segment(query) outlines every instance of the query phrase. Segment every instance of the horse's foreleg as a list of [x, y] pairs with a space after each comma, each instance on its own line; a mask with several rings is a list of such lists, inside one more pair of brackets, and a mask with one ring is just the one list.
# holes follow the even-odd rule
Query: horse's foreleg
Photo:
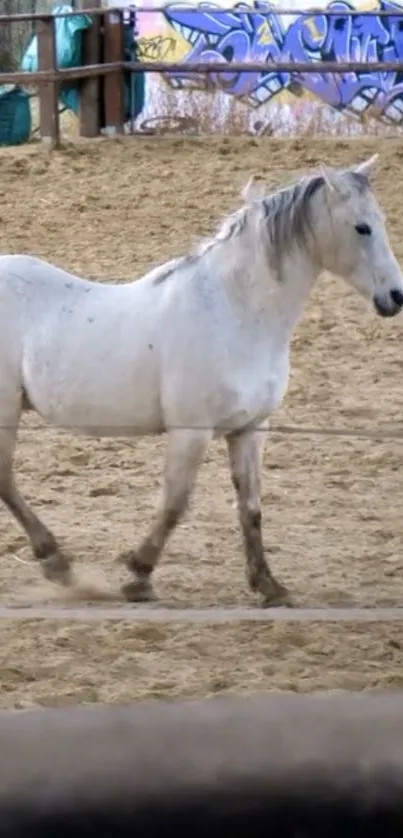
[[122, 554], [119, 558], [136, 577], [134, 581], [123, 586], [122, 591], [128, 601], [146, 601], [154, 598], [150, 577], [158, 561], [167, 539], [185, 512], [193, 486], [207, 446], [212, 436], [209, 431], [189, 430], [183, 429], [169, 432], [162, 498], [155, 520], [150, 532], [137, 550]]
[[12, 460], [16, 441], [17, 427], [12, 424], [8, 427], [4, 426], [0, 428], [0, 498], [23, 528], [30, 540], [35, 559], [40, 562], [43, 574], [46, 578], [65, 585], [72, 583], [70, 563], [66, 556], [61, 552], [53, 535], [38, 518], [29, 507], [15, 486], [12, 471]]
[[260, 488], [260, 473], [265, 433], [263, 427], [256, 430], [250, 430], [229, 436], [227, 441], [232, 480], [237, 496], [239, 514], [246, 556], [248, 582], [251, 590], [259, 592], [263, 597], [265, 604], [273, 606], [278, 605], [291, 604], [287, 589], [275, 579], [265, 558], [262, 538]]

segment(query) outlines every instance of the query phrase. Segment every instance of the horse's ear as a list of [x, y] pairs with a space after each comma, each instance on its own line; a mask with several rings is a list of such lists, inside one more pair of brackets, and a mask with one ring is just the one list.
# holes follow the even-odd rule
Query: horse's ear
[[353, 170], [355, 173], [364, 175], [369, 178], [375, 173], [377, 167], [376, 165], [379, 159], [379, 153], [375, 153], [371, 157], [359, 164], [354, 167]]
[[264, 197], [264, 188], [262, 184], [255, 184], [255, 175], [252, 175], [246, 184], [243, 188], [241, 192], [241, 196], [244, 201], [247, 202], [259, 199]]
[[326, 187], [332, 192], [338, 191], [339, 186], [336, 174], [330, 169], [323, 165], [321, 165], [320, 168], [321, 174], [323, 178]]

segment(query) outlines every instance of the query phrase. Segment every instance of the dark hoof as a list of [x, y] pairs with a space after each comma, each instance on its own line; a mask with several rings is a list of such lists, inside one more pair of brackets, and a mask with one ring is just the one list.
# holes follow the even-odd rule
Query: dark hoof
[[73, 575], [70, 560], [62, 554], [57, 553], [41, 561], [41, 566], [44, 577], [50, 581], [67, 587], [73, 585]]
[[277, 607], [284, 607], [291, 608], [295, 607], [295, 603], [289, 592], [283, 592], [281, 593], [274, 590], [273, 593], [264, 595], [262, 601], [262, 607], [266, 608]]
[[288, 589], [283, 585], [274, 579], [269, 579], [264, 582], [259, 589], [262, 596], [262, 603], [263, 607], [286, 607], [290, 608], [295, 606], [295, 604]]
[[142, 561], [137, 552], [133, 550], [129, 550], [119, 555], [116, 560], [118, 563], [122, 564], [131, 572], [143, 579], [147, 579], [151, 574], [153, 567], [153, 562]]
[[137, 580], [126, 584], [121, 587], [121, 591], [125, 599], [129, 602], [148, 602], [155, 601], [157, 598], [151, 584], [148, 580]]

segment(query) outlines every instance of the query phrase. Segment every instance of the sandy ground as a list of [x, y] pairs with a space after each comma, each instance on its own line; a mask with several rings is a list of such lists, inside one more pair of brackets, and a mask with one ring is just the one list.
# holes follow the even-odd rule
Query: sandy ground
[[[1, 225], [0, 249], [9, 252], [28, 251], [93, 279], [132, 279], [166, 258], [183, 253], [198, 236], [209, 233], [221, 214], [236, 207], [240, 188], [252, 172], [264, 175], [272, 186], [320, 162], [348, 164], [381, 150], [376, 190], [387, 218], [392, 243], [403, 266], [403, 239], [400, 232], [403, 148], [397, 140], [338, 141], [192, 138], [101, 140], [69, 146], [53, 156], [38, 146], [0, 152]], [[194, 626], [57, 625], [46, 621], [2, 625], [1, 704], [116, 699], [146, 695], [201, 694], [224, 689], [314, 689], [326, 687], [362, 688], [384, 683], [401, 684], [400, 626], [307, 625], [216, 627]], [[284, 437], [276, 433], [269, 440], [264, 461], [263, 504], [265, 535], [274, 571], [290, 586], [298, 603], [307, 606], [403, 606], [402, 481], [403, 441], [325, 437]], [[17, 455], [18, 482], [25, 496], [86, 569], [99, 572], [115, 590], [124, 575], [112, 561], [119, 551], [136, 544], [144, 533], [156, 502], [163, 460], [163, 442], [156, 440], [114, 441], [80, 439], [47, 427], [32, 415], [22, 425]], [[403, 407], [401, 320], [379, 320], [366, 304], [341, 284], [329, 280], [318, 286], [293, 342], [293, 368], [289, 393], [275, 421], [329, 427], [384, 429], [402, 427]], [[212, 445], [201, 473], [190, 513], [169, 544], [156, 576], [156, 587], [163, 606], [256, 605], [244, 582], [244, 564], [223, 444]], [[20, 598], [49, 601], [23, 535], [6, 512], [0, 510], [0, 599], [4, 605]]]
[[0, 707], [21, 707], [101, 702], [127, 702], [133, 700], [184, 697], [202, 697], [226, 692], [248, 694], [277, 690], [303, 692], [322, 690], [377, 690], [403, 689], [402, 657], [403, 645], [401, 626], [379, 623], [362, 626], [354, 624], [251, 625], [247, 623], [213, 626], [128, 624], [124, 623], [69, 623], [28, 621], [24, 623], [1, 623], [2, 634]]

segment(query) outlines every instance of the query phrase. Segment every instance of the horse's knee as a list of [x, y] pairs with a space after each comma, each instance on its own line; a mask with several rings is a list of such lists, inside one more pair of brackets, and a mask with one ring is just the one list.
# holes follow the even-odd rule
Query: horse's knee
[[253, 507], [253, 508], [247, 510], [246, 514], [248, 523], [252, 531], [260, 531], [262, 522], [262, 514], [260, 508]]
[[260, 504], [256, 502], [244, 501], [241, 505], [240, 513], [243, 527], [253, 535], [261, 532], [262, 516]]

